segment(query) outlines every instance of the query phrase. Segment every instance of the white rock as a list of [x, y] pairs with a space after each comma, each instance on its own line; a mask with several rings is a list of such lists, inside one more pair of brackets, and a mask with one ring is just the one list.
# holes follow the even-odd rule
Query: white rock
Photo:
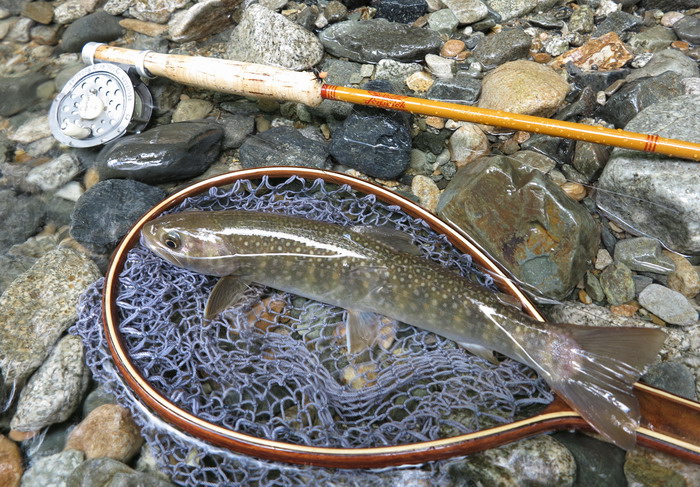
[[448, 79], [453, 78], [456, 71], [456, 61], [452, 59], [447, 59], [437, 55], [431, 54], [427, 54], [425, 60], [428, 68], [433, 75], [439, 78]]
[[71, 154], [64, 153], [56, 159], [37, 167], [33, 168], [26, 177], [27, 182], [38, 185], [44, 191], [53, 191], [63, 186], [79, 173], [81, 169], [79, 161]]
[[56, 196], [60, 197], [67, 200], [77, 202], [80, 197], [84, 192], [82, 185], [77, 181], [71, 181], [56, 192]]
[[42, 115], [29, 120], [20, 126], [9, 138], [13, 141], [24, 144], [28, 144], [43, 138], [51, 136], [51, 131], [48, 119], [48, 115]]

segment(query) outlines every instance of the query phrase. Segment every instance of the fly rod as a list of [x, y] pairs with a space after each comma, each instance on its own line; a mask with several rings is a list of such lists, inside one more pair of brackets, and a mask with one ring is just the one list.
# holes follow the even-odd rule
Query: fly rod
[[[150, 77], [161, 76], [187, 85], [241, 95], [297, 102], [310, 106], [317, 106], [326, 99], [475, 123], [517, 130], [678, 157], [695, 161], [700, 160], [700, 144], [621, 130], [593, 126], [458, 104], [333, 85], [323, 83], [313, 73], [293, 71], [281, 68], [214, 58], [166, 54], [115, 47], [97, 43], [87, 43], [81, 55], [86, 63], [93, 64], [95, 60], [133, 66], [141, 76]], [[72, 122], [64, 132], [77, 133], [82, 127]]]

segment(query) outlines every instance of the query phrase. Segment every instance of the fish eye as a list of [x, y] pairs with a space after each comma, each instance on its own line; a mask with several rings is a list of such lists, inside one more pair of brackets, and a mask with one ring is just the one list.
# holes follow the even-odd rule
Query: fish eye
[[164, 244], [171, 249], [177, 249], [180, 245], [180, 239], [178, 234], [173, 232], [169, 232], [171, 233], [166, 234], [164, 240]]

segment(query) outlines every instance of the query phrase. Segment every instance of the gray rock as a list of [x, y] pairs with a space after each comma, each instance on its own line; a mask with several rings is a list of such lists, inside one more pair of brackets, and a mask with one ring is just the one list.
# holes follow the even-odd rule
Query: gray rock
[[576, 462], [576, 480], [573, 487], [589, 487], [593, 486], [618, 487], [628, 487], [624, 473], [625, 451], [611, 444], [580, 433], [561, 432], [553, 435], [554, 439], [564, 445], [572, 454]]
[[246, 62], [251, 62], [276, 66], [297, 70], [309, 69], [320, 62], [323, 55], [323, 47], [312, 33], [283, 16], [257, 4], [252, 4], [245, 10], [239, 23], [233, 31], [228, 44], [228, 55], [230, 59]]
[[11, 428], [20, 431], [37, 431], [51, 424], [62, 422], [69, 418], [77, 408], [81, 401], [88, 385], [90, 374], [84, 362], [83, 346], [80, 337], [69, 335], [59, 341], [44, 363], [32, 376], [22, 391], [17, 405], [17, 409], [11, 421]]
[[182, 8], [188, 3], [187, 0], [137, 0], [132, 2], [128, 12], [130, 16], [132, 16], [139, 20], [164, 24], [170, 20], [172, 13]]
[[698, 312], [694, 309], [685, 296], [678, 292], [657, 284], [651, 284], [642, 291], [639, 296], [639, 303], [646, 309], [668, 323], [679, 325], [687, 325], [694, 324], [698, 319]]
[[590, 272], [587, 272], [585, 276], [585, 280], [584, 282], [586, 291], [593, 301], [600, 302], [605, 299], [605, 294], [602, 286], [599, 281], [598, 277]]
[[625, 265], [619, 262], [615, 262], [606, 268], [600, 275], [599, 280], [608, 302], [612, 305], [620, 305], [631, 301], [635, 296], [635, 288], [631, 270]]
[[110, 42], [119, 38], [124, 34], [124, 30], [119, 24], [119, 18], [111, 15], [103, 11], [97, 11], [73, 22], [67, 27], [62, 37], [61, 46], [65, 52], [80, 52], [83, 46], [88, 42], [101, 42], [105, 43]]
[[485, 0], [484, 3], [499, 15], [502, 21], [507, 21], [517, 17], [520, 17], [533, 11], [546, 11], [557, 3], [557, 0]]
[[76, 450], [68, 450], [56, 454], [36, 459], [22, 477], [22, 487], [45, 487], [52, 486], [61, 487], [65, 486], [65, 481], [76, 468], [84, 461], [85, 457], [83, 452]]
[[105, 250], [116, 244], [119, 240], [140, 217], [166, 196], [165, 190], [131, 180], [109, 179], [98, 183], [85, 192], [78, 201], [71, 217], [70, 235], [86, 247], [99, 251]]
[[171, 18], [168, 24], [168, 36], [172, 41], [183, 43], [198, 40], [220, 32], [233, 23], [232, 13], [240, 4], [242, 0], [204, 0], [187, 9], [176, 12]]
[[58, 24], [69, 24], [87, 15], [87, 11], [83, 6], [81, 0], [66, 0], [66, 1], [56, 6], [54, 10], [54, 22]]
[[420, 61], [429, 53], [438, 53], [442, 43], [438, 33], [428, 29], [422, 29], [401, 24], [389, 22], [383, 19], [375, 19], [364, 21], [346, 21], [331, 25], [319, 34], [319, 39], [328, 52], [338, 57], [346, 57], [354, 61], [369, 63], [376, 63], [383, 59], [391, 59], [402, 62]]
[[655, 239], [644, 237], [638, 237], [620, 240], [615, 247], [615, 260], [624, 264], [632, 270], [643, 272], [651, 272], [664, 275], [669, 274], [675, 270], [675, 266], [673, 262], [670, 258], [663, 254], [660, 242]]
[[570, 18], [569, 17], [568, 26], [570, 31], [584, 34], [589, 33], [593, 30], [595, 25], [594, 20], [594, 9], [587, 5], [581, 5], [579, 9], [573, 11]]
[[700, 43], [700, 18], [688, 15], [673, 24], [673, 30], [678, 37], [678, 38], [691, 44], [696, 45]]
[[532, 41], [531, 37], [520, 28], [514, 29], [506, 29], [494, 34], [489, 35], [482, 39], [473, 51], [473, 58], [486, 66], [494, 67], [512, 61], [527, 57]]
[[431, 29], [441, 34], [449, 36], [454, 33], [459, 23], [458, 19], [450, 9], [441, 9], [431, 14], [428, 20], [428, 24]]
[[656, 52], [668, 48], [673, 41], [677, 40], [675, 34], [672, 29], [657, 25], [631, 36], [627, 43], [636, 52]]
[[116, 404], [116, 397], [105, 389], [104, 385], [99, 385], [96, 389], [90, 392], [84, 400], [82, 413], [83, 417], [87, 417], [93, 410], [100, 406], [107, 404]]
[[37, 99], [37, 88], [49, 78], [45, 75], [37, 72], [33, 73], [24, 74], [20, 77], [6, 77], [0, 78], [0, 116], [7, 117], [14, 115], [22, 111], [31, 106]]
[[521, 150], [512, 155], [513, 157], [527, 166], [535, 169], [545, 174], [555, 168], [556, 163], [553, 159], [541, 153], [529, 150]]
[[11, 27], [3, 40], [19, 43], [27, 43], [31, 40], [30, 33], [31, 28], [34, 24], [33, 20], [25, 17], [20, 17]]
[[23, 242], [38, 231], [43, 222], [47, 210], [41, 200], [35, 197], [24, 195], [17, 195], [14, 191], [7, 189], [5, 190], [0, 190], [0, 220], [3, 224], [3, 230], [0, 234], [0, 253], [4, 252], [12, 245]]
[[695, 377], [692, 371], [686, 365], [676, 362], [667, 361], [651, 365], [642, 377], [642, 381], [650, 385], [672, 393], [692, 400], [696, 400], [695, 385]]
[[295, 166], [305, 166], [325, 169], [329, 169], [329, 152], [327, 144], [305, 137], [297, 130], [291, 127], [282, 126], [270, 129], [247, 139], [240, 147], [240, 162], [244, 168], [280, 165]]
[[466, 75], [461, 75], [458, 73], [454, 78], [448, 79], [437, 79], [426, 93], [426, 98], [436, 100], [471, 105], [475, 104], [478, 100], [481, 90], [481, 81]]
[[255, 124], [254, 117], [246, 115], [238, 114], [223, 113], [216, 121], [220, 123], [224, 130], [223, 140], [221, 148], [224, 150], [240, 147], [249, 135], [253, 133]]
[[650, 61], [643, 67], [632, 71], [627, 77], [627, 81], [632, 81], [642, 77], [655, 76], [659, 76], [668, 71], [674, 72], [682, 78], [696, 77], [700, 75], [700, 71], [698, 68], [697, 62], [687, 56], [680, 51], [675, 49], [667, 49], [654, 53]]
[[633, 275], [633, 279], [635, 286], [635, 295], [637, 296], [647, 287], [653, 283], [653, 279], [651, 277], [642, 275]]
[[174, 487], [174, 485], [153, 474], [138, 472], [132, 469], [123, 463], [109, 458], [94, 458], [85, 461], [75, 469], [66, 479], [65, 487], [120, 487], [128, 485], [132, 485], [142, 487]]
[[402, 86], [405, 84], [405, 80], [412, 74], [421, 70], [421, 66], [416, 63], [403, 63], [389, 59], [383, 59], [377, 64], [375, 72], [375, 80], [385, 80], [390, 82], [395, 86]]
[[630, 31], [639, 31], [643, 24], [642, 18], [626, 12], [620, 11], [615, 11], [607, 16], [603, 21], [599, 23], [593, 33], [593, 37], [600, 37], [610, 32], [614, 32], [620, 35], [625, 32]]
[[78, 300], [83, 291], [101, 275], [97, 267], [89, 258], [74, 250], [67, 248], [58, 248], [41, 257], [28, 272], [16, 279], [0, 297], [0, 366], [7, 387], [14, 382], [22, 384], [34, 370], [42, 364], [57, 339], [77, 318], [77, 308]]
[[443, 2], [454, 14], [460, 24], [472, 24], [481, 20], [482, 20], [488, 16], [488, 9], [486, 5], [479, 0], [443, 0]]
[[139, 134], [135, 134], [120, 138], [106, 145], [100, 152], [94, 165], [102, 178], [129, 178], [148, 183], [160, 183], [179, 181], [197, 176], [206, 171], [219, 155], [224, 131], [221, 125], [212, 120], [199, 120], [160, 125]]
[[450, 79], [454, 77], [456, 70], [456, 61], [432, 54], [427, 54], [425, 60], [428, 69], [436, 78], [443, 79]]
[[26, 180], [28, 183], [36, 185], [44, 191], [53, 191], [58, 189], [66, 184], [70, 181], [81, 171], [81, 167], [77, 157], [69, 153], [64, 153], [51, 161], [36, 167], [29, 171]]
[[596, 251], [599, 238], [597, 225], [586, 209], [574, 201], [546, 176], [512, 158], [501, 156], [480, 158], [460, 169], [444, 191], [437, 209], [439, 215], [468, 233], [518, 278], [545, 296], [560, 299], [567, 295], [584, 275]]
[[[666, 245], [676, 251], [689, 254], [700, 253], [700, 221], [697, 217], [700, 212], [700, 200], [695, 196], [700, 185], [700, 165], [680, 159], [622, 149], [615, 149], [599, 180], [598, 207], [618, 223], [626, 226], [635, 233], [658, 238]], [[626, 126], [627, 130], [700, 143], [700, 99], [696, 96], [684, 95], [647, 108]]]

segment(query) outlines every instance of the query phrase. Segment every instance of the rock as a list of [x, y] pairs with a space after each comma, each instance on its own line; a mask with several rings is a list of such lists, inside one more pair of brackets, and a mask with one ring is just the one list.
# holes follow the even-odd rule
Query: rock
[[646, 9], [659, 9], [664, 11], [675, 10], [682, 10], [700, 7], [700, 0], [642, 0], [640, 5]]
[[481, 81], [468, 76], [457, 74], [454, 78], [448, 79], [438, 79], [432, 84], [426, 94], [426, 98], [434, 100], [471, 105], [476, 103], [481, 92]]
[[666, 72], [658, 76], [640, 78], [625, 84], [609, 98], [606, 104], [597, 111], [596, 115], [605, 119], [619, 128], [625, 127], [630, 120], [645, 108], [661, 101], [671, 99], [684, 93], [680, 75], [674, 72]]
[[411, 185], [411, 192], [419, 198], [420, 205], [429, 211], [434, 213], [436, 209], [440, 195], [440, 190], [434, 181], [429, 177], [422, 175], [416, 175], [413, 179]]
[[600, 22], [593, 33], [593, 37], [601, 37], [611, 32], [620, 35], [628, 31], [639, 31], [643, 24], [643, 20], [638, 16], [622, 11], [613, 12]]
[[700, 44], [700, 18], [693, 16], [687, 15], [682, 18], [673, 24], [673, 31], [678, 37], [680, 39], [694, 45]]
[[221, 148], [224, 150], [240, 147], [247, 138], [254, 130], [254, 117], [240, 114], [222, 113], [216, 120], [220, 123], [224, 131], [223, 139]]
[[[302, 70], [309, 69], [320, 62], [323, 55], [323, 47], [313, 34], [285, 17], [257, 4], [252, 4], [245, 10], [239, 23], [233, 31], [229, 40], [227, 53], [229, 58], [240, 61], [271, 65], [296, 70]], [[335, 24], [332, 28], [343, 23]]]
[[51, 161], [36, 167], [29, 171], [26, 180], [29, 183], [37, 186], [44, 191], [53, 191], [58, 189], [66, 184], [82, 171], [79, 161], [74, 155], [68, 153], [64, 153]]
[[428, 24], [430, 29], [444, 35], [450, 36], [454, 33], [459, 23], [458, 19], [450, 9], [441, 9], [429, 15]]
[[51, 136], [51, 131], [47, 115], [41, 115], [39, 116], [30, 118], [27, 122], [24, 123], [8, 136], [9, 140], [17, 142], [21, 144], [29, 144], [40, 139]]
[[16, 411], [10, 425], [13, 430], [29, 432], [39, 430], [51, 424], [62, 422], [68, 419], [80, 404], [86, 390], [90, 376], [89, 372], [84, 363], [83, 346], [79, 337], [69, 335], [59, 341], [56, 346], [38, 370], [34, 373], [21, 393]]
[[611, 32], [598, 38], [592, 39], [579, 47], [566, 52], [559, 56], [551, 63], [553, 67], [560, 69], [570, 62], [583, 71], [613, 71], [621, 68], [634, 57], [633, 53], [629, 51], [616, 33]]
[[691, 370], [686, 366], [680, 363], [668, 361], [651, 365], [641, 379], [644, 382], [650, 385], [691, 400], [696, 400], [695, 387], [695, 377]]
[[556, 4], [556, 0], [488, 0], [484, 2], [500, 17], [502, 22], [508, 21], [517, 17], [521, 17], [533, 11], [546, 11]]
[[450, 160], [454, 162], [457, 167], [462, 167], [490, 152], [490, 146], [488, 140], [485, 134], [476, 124], [466, 123], [452, 134], [448, 142], [448, 148], [450, 151]]
[[60, 35], [63, 31], [61, 26], [57, 24], [52, 24], [50, 25], [37, 25], [31, 28], [30, 33], [31, 40], [41, 45], [52, 46], [57, 45], [60, 39]]
[[83, 410], [82, 412], [84, 417], [88, 416], [96, 408], [106, 404], [116, 404], [116, 399], [113, 394], [107, 391], [104, 385], [99, 385], [97, 388], [88, 394], [83, 404]]
[[0, 297], [0, 363], [6, 387], [14, 382], [21, 386], [35, 369], [41, 365], [59, 336], [77, 319], [77, 305], [79, 297], [86, 288], [100, 276], [100, 272], [94, 263], [82, 254], [67, 248], [59, 248], [44, 255], [24, 274], [16, 279]]
[[482, 83], [482, 91], [478, 107], [546, 117], [552, 115], [562, 104], [569, 90], [569, 86], [563, 78], [556, 73], [551, 67], [528, 61], [514, 61], [502, 65], [487, 74]]
[[80, 19], [88, 14], [87, 10], [83, 7], [80, 0], [68, 0], [54, 8], [54, 22], [58, 24], [70, 24]]
[[100, 42], [107, 43], [119, 38], [124, 34], [124, 30], [119, 24], [119, 18], [111, 15], [103, 11], [98, 11], [75, 20], [67, 27], [62, 37], [61, 46], [65, 52], [80, 52], [83, 46], [88, 42]]
[[[344, 4], [339, 1], [335, 0], [331, 0], [326, 6], [324, 10], [324, 14], [327, 19], [329, 23], [333, 23], [341, 21], [346, 19], [347, 17], [348, 8]], [[414, 4], [420, 4], [420, 2], [425, 0], [414, 0]], [[396, 1], [394, 1], [394, 5], [397, 5]]]
[[37, 99], [37, 88], [48, 79], [44, 74], [36, 72], [24, 74], [20, 77], [0, 77], [0, 117], [9, 117], [18, 113], [31, 106]]
[[639, 295], [646, 287], [653, 283], [653, 279], [651, 277], [640, 275], [634, 275], [633, 279], [635, 283], [635, 295]]
[[248, 168], [279, 165], [288, 166], [305, 166], [325, 169], [329, 169], [329, 150], [327, 144], [306, 137], [293, 127], [280, 126], [268, 130], [253, 137], [247, 138], [240, 148], [240, 162], [244, 168]]
[[102, 179], [111, 178], [129, 178], [148, 183], [161, 183], [184, 180], [202, 174], [218, 157], [224, 132], [223, 128], [213, 120], [199, 120], [160, 125], [141, 133], [122, 137], [104, 146], [97, 157], [95, 165]]
[[36, 459], [25, 473], [22, 479], [22, 487], [45, 487], [51, 485], [64, 486], [67, 479], [74, 470], [84, 461], [85, 457], [83, 452], [76, 450], [69, 450]]
[[687, 325], [694, 324], [698, 319], [698, 313], [691, 305], [686, 297], [681, 294], [666, 287], [656, 284], [651, 284], [644, 289], [639, 295], [639, 303], [646, 309], [668, 323], [679, 325]]
[[[354, 81], [358, 78], [362, 78], [362, 72], [363, 65], [357, 63], [327, 58], [321, 65], [321, 70], [327, 73], [327, 77], [324, 81], [331, 84], [350, 87], [354, 85]], [[318, 107], [310, 107], [312, 113], [328, 120], [341, 120], [346, 118], [351, 112], [353, 105], [346, 102], [331, 100], [323, 100]], [[372, 72], [374, 71], [372, 65]]]
[[609, 252], [605, 249], [599, 249], [595, 261], [595, 269], [602, 270], [609, 266], [613, 261], [612, 257]]
[[482, 20], [488, 16], [488, 9], [486, 5], [479, 0], [443, 0], [442, 3], [444, 3], [447, 8], [452, 11], [455, 16], [458, 20], [460, 24], [472, 24], [481, 20]]
[[484, 247], [486, 251], [514, 273], [516, 277], [546, 296], [558, 299], [567, 295], [583, 276], [595, 252], [599, 236], [596, 224], [585, 208], [571, 199], [555, 184], [540, 172], [521, 165], [517, 160], [503, 156], [482, 158], [460, 169], [444, 191], [437, 209], [439, 215], [463, 229]]
[[609, 304], [614, 305], [621, 305], [630, 301], [635, 298], [635, 288], [631, 270], [623, 263], [615, 262], [609, 266], [600, 274], [599, 278], [601, 286]]
[[172, 115], [171, 121], [174, 123], [188, 121], [203, 119], [211, 112], [214, 104], [209, 101], [195, 98], [183, 99], [178, 103]]
[[572, 161], [574, 168], [586, 178], [587, 182], [597, 179], [608, 160], [610, 156], [610, 148], [606, 146], [585, 141], [577, 141], [575, 146], [574, 157]]
[[131, 180], [107, 179], [96, 184], [86, 191], [77, 203], [71, 217], [71, 236], [80, 243], [91, 249], [100, 251], [115, 245], [139, 218], [167, 195], [162, 189]]
[[564, 446], [549, 436], [541, 436], [520, 441], [500, 448], [488, 450], [470, 456], [466, 459], [449, 465], [449, 473], [452, 478], [465, 477], [472, 479], [479, 485], [500, 486], [517, 486], [526, 485], [534, 487], [555, 486], [572, 486], [576, 476], [576, 466], [573, 456]]
[[590, 272], [587, 272], [584, 279], [585, 289], [588, 294], [593, 301], [600, 302], [605, 299], [605, 293], [598, 277], [594, 274]]
[[46, 213], [46, 209], [41, 201], [37, 198], [25, 195], [18, 195], [12, 190], [6, 189], [0, 191], [0, 219], [3, 223], [3, 230], [0, 234], [0, 253], [4, 253], [10, 246], [24, 241], [29, 237], [36, 233], [43, 222]]
[[658, 25], [631, 36], [627, 43], [631, 48], [637, 52], [647, 52], [645, 51], [655, 52], [667, 49], [676, 38], [676, 37], [673, 31], [674, 30]]
[[682, 78], [696, 77], [700, 75], [697, 62], [691, 59], [680, 51], [673, 49], [667, 49], [655, 53], [646, 65], [641, 68], [633, 70], [627, 77], [627, 81], [632, 81], [643, 77], [654, 76], [659, 76], [667, 71], [671, 71], [677, 74]]
[[700, 466], [682, 460], [667, 454], [650, 450], [639, 447], [627, 452], [624, 472], [629, 486], [655, 487], [690, 486], [697, 485], [697, 480], [700, 476]]
[[354, 61], [366, 63], [376, 63], [383, 59], [391, 59], [402, 62], [413, 62], [422, 60], [426, 54], [438, 52], [442, 43], [438, 33], [428, 29], [422, 29], [401, 24], [389, 22], [383, 19], [374, 19], [363, 21], [346, 21], [331, 25], [319, 34], [319, 39], [329, 53], [338, 57], [346, 57]]
[[444, 57], [452, 58], [462, 53], [466, 49], [466, 45], [462, 40], [452, 39], [444, 43], [440, 51], [440, 55]]
[[675, 268], [674, 262], [662, 253], [660, 242], [654, 239], [645, 237], [638, 237], [620, 240], [615, 247], [615, 260], [624, 264], [632, 270], [643, 272], [651, 272], [665, 275], [671, 273]]
[[447, 59], [437, 55], [432, 54], [428, 54], [425, 59], [426, 65], [428, 69], [436, 78], [449, 79], [454, 77], [456, 70], [456, 62], [451, 59]]
[[182, 8], [187, 4], [187, 0], [135, 0], [128, 10], [129, 14], [139, 20], [153, 22], [163, 24], [168, 22], [171, 17], [172, 13]]
[[109, 458], [93, 458], [84, 462], [73, 471], [66, 481], [65, 487], [94, 487], [98, 486], [113, 487], [126, 486], [124, 485], [144, 487], [174, 487], [172, 484], [153, 474], [138, 472], [132, 469], [123, 463]]
[[421, 71], [420, 65], [413, 63], [402, 63], [388, 59], [383, 59], [377, 64], [375, 72], [375, 80], [384, 80], [393, 82], [397, 85], [403, 85], [406, 79], [412, 74]]
[[674, 263], [675, 270], [668, 275], [668, 287], [679, 292], [688, 298], [693, 298], [700, 293], [700, 275], [697, 271], [684, 256], [673, 252], [669, 252], [664, 250], [663, 254]]
[[198, 40], [220, 32], [233, 23], [232, 15], [242, 0], [204, 0], [185, 10], [178, 11], [173, 15], [168, 23], [168, 37], [173, 41], [182, 43]]
[[162, 36], [168, 32], [168, 25], [157, 24], [153, 22], [142, 21], [135, 19], [123, 19], [119, 21], [119, 25], [125, 29], [129, 30], [151, 37], [157, 37]]
[[372, 4], [376, 9], [376, 18], [383, 18], [393, 22], [404, 23], [412, 23], [427, 11], [427, 4], [425, 0], [373, 0]]
[[506, 29], [494, 34], [484, 37], [477, 45], [473, 52], [473, 58], [488, 67], [499, 66], [505, 63], [527, 57], [532, 40], [520, 27], [515, 29]]
[[73, 449], [83, 451], [87, 459], [100, 458], [105, 457], [124, 462], [128, 461], [140, 450], [143, 440], [137, 426], [126, 409], [114, 404], [106, 404], [95, 409], [71, 432], [68, 438], [65, 449], [69, 450]]
[[553, 434], [554, 439], [562, 444], [570, 451], [576, 462], [576, 486], [584, 487], [588, 486], [627, 487], [627, 484], [624, 473], [625, 451], [609, 443], [601, 441], [584, 434], [565, 432]]
[[552, 159], [541, 153], [529, 150], [522, 150], [515, 153], [513, 157], [525, 165], [546, 174], [556, 167], [556, 162]]
[[4, 436], [0, 435], [0, 485], [7, 487], [19, 487], [22, 476], [24, 470], [23, 466], [22, 455], [19, 448], [16, 443]]
[[[599, 190], [597, 194], [597, 205], [606, 214], [613, 218], [618, 224], [629, 225], [638, 233], [660, 239], [669, 248], [682, 253], [700, 253], [700, 221], [696, 218], [700, 211], [700, 201], [688, 195], [695, 195], [700, 184], [700, 165], [693, 162], [686, 162], [681, 159], [621, 149], [615, 149], [599, 180]], [[700, 143], [700, 98], [690, 95], [684, 95], [652, 106], [641, 112], [626, 126], [627, 130]]]
[[580, 7], [572, 12], [568, 22], [569, 31], [584, 34], [592, 32], [595, 26], [594, 20], [594, 11], [589, 5], [581, 5]]
[[33, 2], [25, 3], [22, 7], [22, 16], [29, 18], [41, 24], [49, 24], [53, 21], [54, 8], [51, 3], [43, 1], [35, 1]]

